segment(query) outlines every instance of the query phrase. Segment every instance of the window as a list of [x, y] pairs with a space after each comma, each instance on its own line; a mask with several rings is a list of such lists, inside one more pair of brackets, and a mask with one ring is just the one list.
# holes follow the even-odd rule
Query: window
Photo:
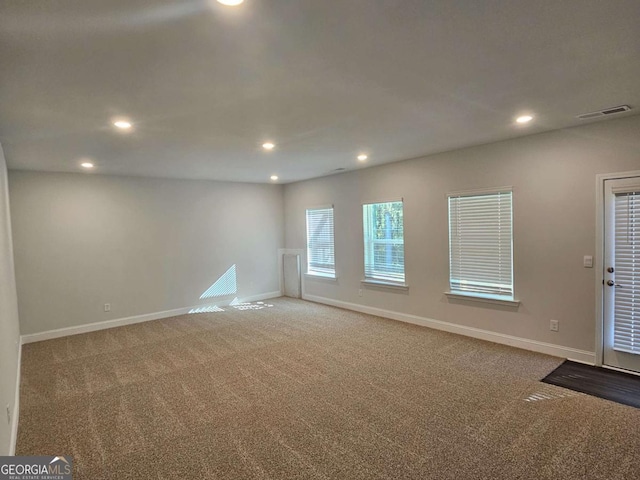
[[403, 201], [395, 202], [369, 204], [363, 205], [364, 251], [365, 280], [371, 280], [389, 283], [405, 283], [404, 254], [403, 211]]
[[333, 207], [324, 208], [306, 209], [307, 236], [307, 274], [316, 275], [328, 277], [335, 277], [334, 238], [334, 222]]
[[614, 350], [635, 354], [640, 354], [640, 241], [640, 192], [630, 192], [615, 194], [615, 231], [614, 246], [615, 264], [615, 282], [621, 286], [614, 289], [614, 325], [613, 344]]
[[510, 188], [486, 193], [480, 193], [456, 195], [449, 195], [450, 288], [451, 292], [483, 297], [513, 300], [514, 290], [513, 286], [512, 193]]

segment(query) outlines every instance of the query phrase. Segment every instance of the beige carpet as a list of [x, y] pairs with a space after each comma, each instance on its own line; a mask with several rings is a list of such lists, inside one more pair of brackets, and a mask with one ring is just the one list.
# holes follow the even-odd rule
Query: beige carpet
[[640, 410], [537, 382], [562, 362], [555, 358], [392, 321], [295, 300], [277, 299], [270, 308], [189, 315], [27, 345], [23, 349], [20, 423], [17, 455], [72, 454], [76, 479], [496, 479], [631, 479], [640, 476]]

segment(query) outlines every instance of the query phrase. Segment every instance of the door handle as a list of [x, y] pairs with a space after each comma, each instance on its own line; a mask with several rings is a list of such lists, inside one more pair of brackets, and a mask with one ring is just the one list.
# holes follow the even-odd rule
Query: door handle
[[618, 288], [623, 286], [620, 284], [616, 284], [613, 280], [609, 280], [606, 282], [608, 286], [613, 287], [615, 287]]

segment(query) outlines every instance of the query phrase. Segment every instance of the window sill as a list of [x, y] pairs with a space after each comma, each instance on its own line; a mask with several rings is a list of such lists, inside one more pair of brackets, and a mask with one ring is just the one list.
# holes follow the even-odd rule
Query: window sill
[[308, 272], [303, 274], [306, 279], [315, 280], [334, 282], [337, 281], [337, 276], [333, 275], [324, 274], [316, 273], [308, 273]]
[[520, 301], [516, 299], [511, 299], [504, 297], [489, 295], [485, 295], [453, 291], [443, 292], [447, 297], [455, 299], [473, 301], [477, 302], [516, 307], [520, 306]]
[[399, 291], [408, 291], [409, 287], [407, 284], [401, 283], [386, 282], [381, 280], [369, 279], [361, 279], [361, 284], [368, 287], [374, 287], [378, 288], [394, 290]]

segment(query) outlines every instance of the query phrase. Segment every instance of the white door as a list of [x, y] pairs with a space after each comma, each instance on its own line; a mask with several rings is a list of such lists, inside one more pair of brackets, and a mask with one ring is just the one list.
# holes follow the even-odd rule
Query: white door
[[640, 372], [640, 177], [605, 181], [605, 234], [604, 257], [604, 276], [603, 289], [604, 327], [603, 364], [610, 366]]

